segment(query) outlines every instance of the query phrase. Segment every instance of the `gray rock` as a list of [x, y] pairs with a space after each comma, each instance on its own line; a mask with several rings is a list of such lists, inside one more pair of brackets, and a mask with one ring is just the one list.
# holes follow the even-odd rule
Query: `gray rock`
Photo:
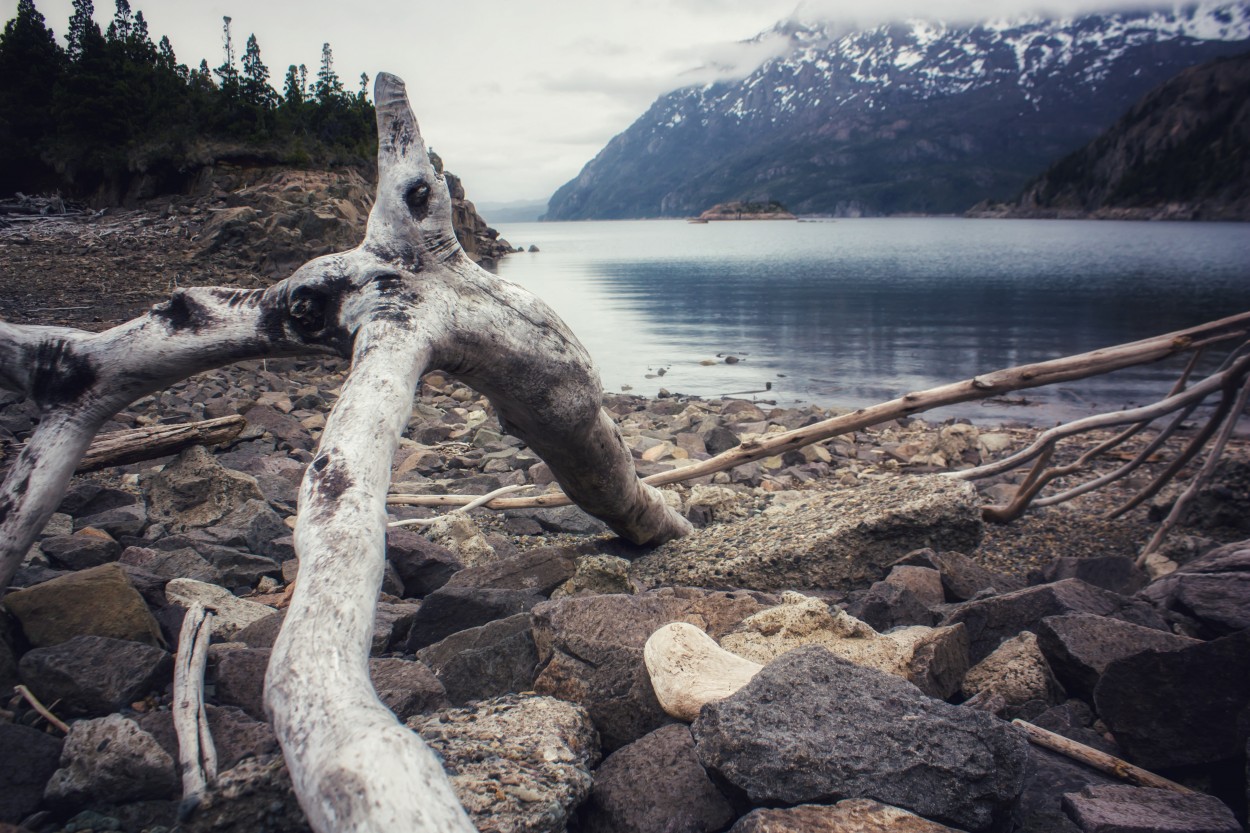
[[81, 635], [93, 635], [140, 642], [155, 646], [162, 644], [159, 626], [122, 566], [112, 563], [58, 577], [26, 589], [10, 593], [4, 597], [4, 604], [18, 621], [29, 643], [35, 647], [52, 646]]
[[699, 627], [717, 639], [747, 617], [777, 603], [775, 598], [744, 592], [729, 593], [686, 588], [667, 588], [636, 595], [605, 595], [565, 598], [539, 604], [532, 612], [541, 668], [534, 685], [535, 691], [578, 703], [587, 709], [601, 735], [605, 749], [612, 750], [629, 743], [673, 720], [659, 707], [643, 662], [643, 646], [652, 633], [665, 624], [683, 620]]
[[479, 627], [463, 630], [419, 651], [417, 657], [430, 666], [446, 690], [447, 696], [453, 705], [462, 705], [472, 700], [486, 699], [533, 689], [537, 672], [538, 656], [531, 629], [530, 613], [520, 613]]
[[133, 505], [140, 502], [140, 496], [120, 489], [106, 487], [84, 480], [77, 480], [71, 484], [57, 509], [57, 513], [65, 513], [77, 518], [83, 518], [123, 506]]
[[170, 602], [189, 608], [191, 603], [197, 602], [214, 611], [213, 628], [214, 637], [228, 641], [240, 630], [274, 613], [274, 608], [254, 601], [237, 597], [223, 587], [190, 579], [178, 578], [167, 583], [165, 590]]
[[1040, 647], [1057, 677], [1069, 693], [1092, 702], [1094, 691], [1100, 677], [1111, 662], [1149, 650], [1162, 651], [1178, 650], [1198, 644], [1196, 640], [1098, 615], [1082, 613], [1043, 618], [1036, 629]]
[[100, 716], [119, 710], [154, 690], [162, 688], [172, 682], [173, 659], [167, 651], [146, 644], [97, 636], [81, 636], [53, 646], [31, 650], [20, 659], [19, 671], [23, 682], [44, 703], [60, 702], [65, 714]]
[[102, 565], [117, 560], [121, 552], [121, 547], [111, 536], [92, 530], [84, 530], [72, 535], [59, 535], [46, 538], [39, 542], [40, 549], [54, 565], [69, 570], [79, 570]]
[[17, 824], [37, 809], [42, 800], [45, 787], [57, 768], [62, 746], [62, 740], [46, 733], [20, 724], [0, 722], [0, 748], [5, 752], [0, 757], [0, 816], [0, 822]]
[[749, 587], [755, 589], [850, 589], [866, 587], [884, 576], [890, 565], [909, 551], [926, 545], [950, 549], [975, 547], [981, 538], [982, 524], [977, 493], [970, 484], [937, 478], [901, 477], [853, 488], [814, 493], [809, 497], [769, 508], [759, 515], [731, 524], [716, 525], [664, 545], [633, 563], [632, 576], [647, 586]]
[[268, 833], [309, 833], [310, 829], [293, 791], [289, 773], [280, 753], [242, 760], [232, 768], [221, 773], [194, 814], [179, 825], [179, 830], [189, 833], [210, 833], [264, 831]]
[[1015, 833], [1079, 833], [1079, 828], [1070, 820], [1064, 809], [1064, 795], [1089, 787], [1121, 783], [1115, 779], [1063, 756], [1035, 746], [1031, 746], [1027, 780], [1025, 788], [1012, 811]]
[[428, 713], [448, 705], [445, 689], [432, 670], [422, 662], [393, 658], [370, 658], [369, 663], [370, 677], [375, 690], [383, 704], [394, 713], [399, 720], [404, 721], [416, 715]]
[[371, 655], [378, 656], [399, 648], [404, 644], [410, 633], [413, 623], [420, 608], [420, 604], [415, 602], [401, 602], [397, 603], [379, 602], [376, 607], [373, 632], [371, 642]]
[[1002, 696], [1007, 704], [1017, 707], [1036, 700], [1053, 705], [1063, 701], [1064, 692], [1038, 646], [1038, 639], [1033, 633], [1026, 631], [1005, 641], [988, 656], [970, 669], [964, 677], [962, 688], [965, 695], [971, 697], [983, 692], [992, 692]]
[[406, 651], [413, 652], [439, 641], [454, 633], [527, 611], [544, 600], [542, 596], [531, 590], [500, 589], [445, 586], [427, 596], [413, 618]]
[[1014, 636], [1023, 630], [1035, 630], [1044, 617], [1076, 613], [1091, 613], [1115, 618], [1167, 632], [1166, 624], [1148, 605], [1090, 585], [1078, 579], [1066, 579], [1055, 583], [1028, 588], [988, 598], [966, 602], [954, 607], [943, 620], [942, 624], [962, 623], [967, 627], [972, 658], [975, 663], [987, 656], [1004, 640]]
[[671, 833], [709, 833], [723, 829], [735, 816], [734, 808], [712, 781], [698, 759], [689, 727], [670, 723], [609, 755], [594, 774], [594, 785], [581, 813], [581, 832], [586, 833], [651, 833], [656, 830]]
[[1234, 631], [1250, 627], [1250, 542], [1240, 542], [1212, 550], [1150, 585], [1138, 595], [1167, 611], [1179, 612], [1198, 623], [1201, 636], [1212, 637], [1225, 635]]
[[705, 448], [710, 455], [716, 455], [735, 447], [740, 444], [740, 439], [733, 431], [722, 426], [715, 426], [704, 432], [700, 432]]
[[897, 562], [897, 566], [911, 566], [926, 567], [938, 570], [946, 601], [951, 602], [966, 601], [986, 592], [996, 594], [1014, 591], [1023, 588], [1023, 582], [1013, 577], [986, 569], [962, 553], [954, 551], [939, 552], [926, 548], [909, 553]]
[[[255, 758], [279, 753], [277, 739], [268, 723], [253, 718], [237, 707], [221, 706], [208, 704], [205, 708], [209, 729], [218, 758], [218, 771], [230, 769], [246, 758]], [[135, 718], [142, 729], [152, 735], [171, 758], [178, 760], [179, 743], [170, 711], [151, 711]]]
[[173, 759], [150, 734], [142, 730], [134, 720], [115, 714], [101, 718], [73, 723], [62, 749], [60, 767], [52, 776], [45, 789], [45, 800], [64, 810], [99, 804], [116, 804], [149, 799], [168, 799], [176, 796], [180, 786]]
[[167, 551], [150, 548], [133, 546], [125, 548], [118, 559], [122, 564], [135, 566], [155, 575], [168, 579], [183, 577], [199, 581], [216, 584], [222, 582], [222, 574], [190, 546]]
[[150, 481], [148, 488], [152, 521], [166, 524], [172, 533], [213, 525], [251, 499], [265, 499], [254, 477], [225, 468], [202, 446], [194, 446], [182, 452], [175, 463], [168, 466]]
[[[918, 596], [905, 586], [883, 580], [875, 583], [845, 608], [848, 613], [870, 625], [879, 632], [886, 632], [896, 627], [916, 625], [931, 626], [936, 622], [937, 616]], [[894, 570], [903, 569], [895, 566]]]
[[412, 719], [408, 722], [441, 757], [456, 794], [478, 829], [540, 833], [563, 833], [574, 809], [584, 801], [592, 786], [590, 771], [599, 759], [597, 738], [589, 717], [581, 707], [547, 697], [510, 696], [482, 702], [471, 708], [447, 709], [428, 717]]
[[149, 520], [148, 513], [142, 502], [110, 509], [100, 513], [75, 519], [74, 530], [93, 528], [106, 532], [117, 540], [127, 536], [137, 536], [143, 531]]
[[1243, 755], [1250, 725], [1245, 716], [1250, 708], [1250, 629], [1216, 640], [1173, 651], [1148, 651], [1114, 661], [1107, 666], [1095, 690], [1094, 701], [1098, 712], [1132, 762], [1149, 769], [1211, 763]]
[[552, 598], [571, 596], [619, 593], [631, 594], [636, 591], [629, 577], [629, 561], [620, 557], [608, 555], [591, 555], [578, 558], [573, 576], [550, 593]]
[[270, 649], [239, 648], [223, 652], [215, 666], [215, 698], [219, 704], [239, 707], [254, 719], [267, 720], [263, 699], [265, 675], [270, 656]]
[[806, 647], [790, 652], [766, 666], [750, 683], [729, 698], [706, 705], [692, 728], [701, 762], [747, 793], [752, 802], [806, 803], [834, 796], [875, 799], [969, 831], [986, 830], [1004, 821], [1024, 785], [1028, 748], [1024, 738], [990, 715], [930, 699], [904, 680], [839, 659], [821, 647]]
[[1047, 565], [1039, 573], [1037, 584], [1053, 582], [1068, 578], [1077, 578], [1098, 587], [1123, 595], [1133, 595], [1148, 583], [1148, 576], [1134, 565], [1134, 559], [1122, 556], [1099, 556], [1086, 558], [1061, 557]]
[[1067, 795], [1064, 800], [1065, 807], [1083, 833], [1240, 833], [1241, 827], [1227, 806], [1214, 797], [1200, 793], [1179, 794], [1173, 791], [1121, 785], [1086, 787], [1080, 792]]
[[728, 833], [961, 833], [954, 829], [920, 817], [904, 810], [867, 799], [846, 799], [832, 806], [807, 804], [785, 809], [756, 809], [742, 818]]
[[207, 540], [245, 550], [251, 553], [272, 557], [276, 554], [270, 545], [274, 540], [289, 534], [289, 530], [278, 513], [273, 510], [266, 501], [254, 498], [245, 501], [215, 524], [202, 531]]
[[586, 535], [597, 535], [608, 531], [607, 526], [601, 521], [587, 514], [575, 505], [562, 507], [528, 510], [527, 514], [539, 523], [547, 532]]
[[282, 609], [255, 621], [240, 630], [232, 637], [232, 641], [241, 642], [252, 648], [272, 648], [285, 619], [286, 610]]
[[273, 436], [277, 443], [279, 449], [299, 449], [311, 451], [316, 447], [316, 442], [308, 430], [295, 418], [268, 405], [257, 405], [247, 410], [243, 415], [251, 427], [256, 427]]
[[522, 552], [513, 557], [465, 568], [453, 574], [443, 588], [489, 588], [532, 591], [545, 597], [575, 574], [577, 561], [576, 553], [566, 547], [542, 547]]
[[386, 557], [401, 579], [407, 595], [419, 598], [423, 597], [443, 586], [455, 573], [465, 567], [460, 559], [448, 549], [410, 530], [402, 528], [387, 529]]

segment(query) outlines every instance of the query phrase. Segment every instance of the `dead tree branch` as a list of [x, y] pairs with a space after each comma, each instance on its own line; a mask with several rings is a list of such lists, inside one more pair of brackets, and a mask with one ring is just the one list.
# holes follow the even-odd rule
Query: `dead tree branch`
[[209, 730], [203, 695], [204, 676], [206, 668], [213, 614], [196, 601], [186, 612], [181, 630], [175, 666], [172, 710], [175, 731], [179, 742], [179, 759], [183, 789], [180, 815], [185, 815], [198, 807], [206, 790], [216, 778], [217, 770], [216, 750]]

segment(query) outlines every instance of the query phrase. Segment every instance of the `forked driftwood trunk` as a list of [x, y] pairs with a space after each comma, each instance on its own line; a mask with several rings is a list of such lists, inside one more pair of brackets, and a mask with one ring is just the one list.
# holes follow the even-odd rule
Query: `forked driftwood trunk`
[[300, 579], [272, 656], [266, 682], [266, 703], [302, 806], [317, 831], [472, 831], [435, 756], [376, 699], [366, 670], [374, 609], [384, 567], [386, 497], [392, 458], [410, 413], [418, 379], [428, 368], [447, 370], [489, 397], [503, 425], [542, 456], [569, 497], [630, 541], [654, 544], [688, 533], [689, 524], [636, 476], [629, 451], [601, 405], [600, 379], [587, 353], [549, 307], [519, 287], [482, 271], [463, 253], [453, 233], [449, 189], [431, 164], [400, 79], [379, 73], [375, 86], [379, 139], [379, 183], [364, 242], [352, 251], [315, 259], [267, 290], [186, 289], [140, 318], [103, 333], [0, 323], [0, 386], [25, 392], [41, 407], [41, 422], [0, 485], [0, 586], [6, 586], [33, 540], [54, 511], [77, 464], [104, 420], [137, 398], [202, 370], [249, 358], [317, 353], [350, 356], [353, 365], [303, 482], [295, 540], [301, 563]]

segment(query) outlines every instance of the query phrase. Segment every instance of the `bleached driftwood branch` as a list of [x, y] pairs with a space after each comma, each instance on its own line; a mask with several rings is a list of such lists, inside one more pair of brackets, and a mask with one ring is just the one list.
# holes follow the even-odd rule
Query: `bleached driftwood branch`
[[146, 315], [102, 333], [0, 323], [0, 386], [26, 393], [41, 408], [41, 421], [0, 484], [0, 586], [7, 585], [26, 551], [57, 505], [74, 470], [104, 420], [137, 398], [199, 371], [243, 359], [320, 353], [351, 357], [352, 367], [302, 484], [295, 540], [302, 571], [282, 630], [275, 644], [266, 681], [266, 702], [302, 807], [316, 831], [370, 830], [469, 831], [473, 829], [433, 754], [376, 699], [366, 670], [373, 614], [384, 566], [385, 500], [392, 460], [421, 374], [434, 367], [450, 373], [488, 396], [506, 429], [531, 445], [573, 501], [634, 543], [658, 543], [691, 529], [653, 487], [640, 482], [619, 430], [600, 406], [601, 386], [590, 356], [550, 308], [518, 286], [484, 272], [469, 260], [455, 239], [447, 183], [433, 168], [399, 78], [379, 73], [375, 88], [379, 138], [379, 182], [364, 241], [351, 251], [315, 259], [269, 289], [248, 291], [208, 288], [180, 290]]
[[183, 791], [180, 813], [183, 817], [198, 807], [206, 790], [217, 777], [216, 752], [207, 721], [204, 699], [204, 677], [212, 628], [212, 613], [195, 601], [186, 612], [181, 629], [175, 664], [172, 711], [175, 731], [179, 742], [179, 761]]

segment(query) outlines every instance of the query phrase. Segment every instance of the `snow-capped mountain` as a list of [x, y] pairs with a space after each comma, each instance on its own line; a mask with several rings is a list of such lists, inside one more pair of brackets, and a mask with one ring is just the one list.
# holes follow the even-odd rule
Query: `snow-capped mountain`
[[957, 26], [918, 19], [840, 34], [829, 23], [787, 20], [760, 37], [785, 38], [788, 48], [741, 80], [679, 89], [664, 96], [551, 198], [549, 219], [611, 218], [686, 215], [730, 199], [778, 199], [798, 213], [960, 212], [982, 199], [1008, 199], [1049, 163], [1088, 141], [1122, 114], [1136, 99], [1190, 65], [1250, 49], [1250, 0], [1146, 11], [1099, 14], [1056, 20], [1033, 17]]

